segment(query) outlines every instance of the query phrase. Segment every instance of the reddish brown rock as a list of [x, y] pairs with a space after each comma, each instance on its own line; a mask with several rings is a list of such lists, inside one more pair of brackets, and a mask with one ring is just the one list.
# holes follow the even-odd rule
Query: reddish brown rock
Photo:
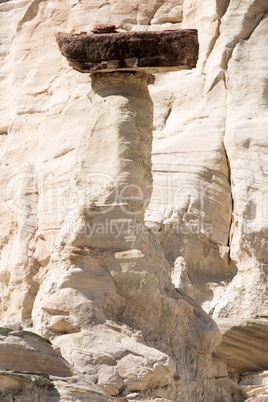
[[145, 70], [154, 73], [168, 71], [174, 71], [184, 69], [191, 69], [195, 67], [198, 59], [198, 37], [197, 30], [193, 29], [187, 29], [185, 30], [171, 30], [156, 32], [132, 32], [110, 33], [86, 34], [72, 34], [58, 33], [56, 37], [61, 53], [66, 57], [70, 65], [78, 71], [87, 73], [94, 72], [129, 71]]
[[115, 25], [111, 25], [99, 24], [97, 26], [96, 24], [92, 30], [92, 32], [96, 34], [107, 33], [117, 33]]

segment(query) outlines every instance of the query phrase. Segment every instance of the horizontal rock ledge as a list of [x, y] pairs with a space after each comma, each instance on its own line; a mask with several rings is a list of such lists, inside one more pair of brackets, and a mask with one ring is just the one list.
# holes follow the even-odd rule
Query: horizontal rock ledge
[[183, 30], [172, 30], [149, 32], [129, 32], [94, 34], [76, 34], [56, 33], [56, 39], [61, 52], [67, 59], [70, 66], [79, 71], [85, 73], [103, 72], [124, 71], [136, 71], [145, 70], [146, 72], [153, 73], [191, 69], [195, 67], [198, 59], [199, 44], [198, 43], [198, 32], [194, 29], [187, 29]]

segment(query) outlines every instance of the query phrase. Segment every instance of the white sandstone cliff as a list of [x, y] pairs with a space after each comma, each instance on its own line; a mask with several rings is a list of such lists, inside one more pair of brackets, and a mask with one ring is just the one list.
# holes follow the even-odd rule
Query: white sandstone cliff
[[[84, 380], [96, 399], [104, 400], [113, 395], [136, 393], [133, 398], [161, 397], [178, 401], [226, 401], [246, 399], [238, 386], [227, 377], [226, 366], [214, 353], [222, 338], [213, 317], [233, 344], [233, 327], [237, 324], [242, 355], [245, 345], [250, 345], [250, 355], [257, 348], [263, 351], [263, 361], [258, 353], [243, 368], [256, 371], [265, 369], [267, 348], [264, 341], [267, 330], [267, 232], [268, 226], [267, 157], [268, 91], [267, 66], [268, 0], [176, 0], [128, 0], [0, 1], [0, 91], [1, 213], [0, 256], [1, 322], [21, 322], [23, 327], [50, 338], [54, 347], [69, 363], [80, 381]], [[126, 102], [121, 96], [108, 100], [107, 114], [98, 115], [98, 106], [102, 101], [92, 90], [89, 75], [74, 71], [59, 52], [54, 33], [89, 31], [97, 23], [111, 23], [123, 30], [151, 30], [195, 28], [199, 31], [200, 51], [198, 66], [193, 70], [156, 75], [155, 84], [149, 87], [154, 109], [154, 129], [152, 149], [152, 179], [148, 167], [129, 173], [141, 178], [141, 186], [147, 186], [149, 205], [139, 205], [141, 233], [127, 240], [119, 232], [116, 247], [101, 233], [94, 245], [86, 228], [95, 207], [111, 198], [114, 190], [101, 182], [94, 183], [89, 204], [83, 174], [90, 172], [91, 161], [108, 166], [107, 174], [117, 176], [126, 172], [105, 140], [109, 132], [116, 142], [118, 128], [127, 138], [129, 126], [113, 108], [113, 101], [125, 111]], [[148, 131], [152, 106], [149, 96], [133, 106], [142, 117], [141, 130]], [[146, 142], [141, 155], [133, 155], [133, 163], [149, 152], [150, 144]], [[76, 388], [73, 395], [58, 391], [62, 398], [82, 398]], [[218, 351], [229, 362], [229, 352], [223, 342]], [[30, 395], [40, 395], [32, 387], [32, 379], [27, 377]], [[18, 339], [11, 334], [2, 339], [5, 344]], [[112, 218], [125, 219], [114, 209]], [[100, 392], [90, 385], [90, 381], [99, 385]], [[95, 140], [96, 131], [104, 136]], [[229, 371], [235, 371], [234, 366], [228, 364]]]

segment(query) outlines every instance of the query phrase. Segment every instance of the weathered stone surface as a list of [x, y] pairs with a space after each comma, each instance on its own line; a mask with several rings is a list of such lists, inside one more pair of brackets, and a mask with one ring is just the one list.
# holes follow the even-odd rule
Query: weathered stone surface
[[95, 35], [58, 33], [56, 37], [61, 53], [67, 58], [70, 65], [80, 72], [118, 71], [136, 71], [142, 69], [151, 72], [156, 72], [173, 71], [185, 69], [190, 69], [196, 67], [198, 56], [198, 45], [197, 30], [191, 29], [177, 31], [173, 30], [156, 32], [136, 32], [106, 33]]
[[[164, 267], [168, 264], [153, 235], [144, 226], [144, 206], [150, 197], [152, 187], [151, 164], [152, 117], [153, 109], [147, 86], [149, 77], [143, 72], [131, 74], [111, 73], [93, 75], [91, 99], [93, 105], [89, 128], [85, 132], [78, 149], [73, 178], [77, 190], [81, 189], [79, 200], [66, 217], [59, 241], [55, 246], [53, 257], [47, 266], [49, 274], [40, 278], [40, 288], [34, 304], [35, 330], [53, 339], [53, 345], [74, 368], [96, 384], [110, 396], [125, 395], [135, 391], [144, 397], [188, 398], [195, 399], [199, 393], [195, 380], [196, 372], [195, 363], [186, 370], [181, 366], [182, 350], [185, 361], [193, 359], [206, 370], [209, 380], [204, 385], [205, 394], [215, 393], [218, 398], [232, 400], [232, 392], [242, 401], [243, 393], [227, 376], [226, 368], [220, 359], [212, 357], [212, 353], [222, 338], [216, 325], [194, 301], [185, 299], [174, 287]], [[65, 200], [66, 205], [73, 206], [73, 193], [68, 193]], [[197, 338], [188, 343], [188, 331], [199, 334]], [[109, 150], [109, 159], [106, 153], [97, 153], [100, 148]]]
[[76, 377], [72, 377], [64, 378], [45, 375], [41, 373], [12, 371], [8, 370], [0, 370], [0, 394], [1, 402], [9, 402], [15, 400], [19, 402], [29, 401], [34, 402], [41, 402], [39, 401], [50, 402], [79, 401], [83, 402], [92, 401], [112, 401], [94, 385], [87, 382]]
[[252, 397], [248, 399], [247, 398], [248, 402], [266, 402], [268, 401], [268, 397]]
[[266, 396], [261, 397], [263, 396], [258, 397], [258, 396], [256, 397], [252, 397], [247, 399], [248, 402], [266, 402], [268, 401], [268, 397]]
[[268, 400], [268, 371], [264, 371], [262, 372], [248, 372], [241, 376], [240, 384], [247, 393], [252, 398], [248, 399], [254, 401], [254, 398], [256, 398], [256, 401], [262, 401]]
[[101, 389], [86, 379], [73, 374], [73, 369], [52, 347], [50, 341], [33, 332], [21, 330], [17, 331], [3, 327], [0, 330], [0, 401], [7, 402], [14, 400], [21, 402], [26, 400], [35, 402], [42, 401], [49, 402], [58, 401], [75, 400], [86, 401], [90, 400], [103, 401], [108, 401], [107, 395], [101, 391]]
[[[175, 371], [175, 364], [169, 356], [145, 345], [137, 340], [131, 339], [130, 334], [125, 335], [120, 331], [120, 327], [116, 327], [112, 326], [101, 326], [88, 328], [81, 333], [67, 336], [66, 335], [60, 336], [53, 342], [55, 348], [59, 350], [74, 366], [91, 380], [95, 382], [97, 386], [109, 395], [117, 395], [124, 390], [124, 394], [134, 391], [146, 391], [146, 389], [160, 389], [164, 387], [168, 387], [172, 382]], [[115, 328], [121, 332], [116, 333]]]
[[71, 376], [72, 374], [67, 362], [57, 353], [52, 348], [50, 341], [32, 332], [26, 331], [15, 331], [5, 328], [0, 328], [0, 370], [7, 369], [5, 370], [35, 371], [47, 374], [57, 375], [62, 377]]
[[268, 401], [268, 397], [252, 397], [247, 399], [248, 401], [249, 402], [266, 402]]
[[[94, 26], [94, 27], [91, 31], [94, 33], [99, 33], [97, 34], [106, 33], [117, 33], [115, 25], [105, 24], [98, 24]], [[84, 33], [86, 33], [85, 31]]]
[[103, 392], [94, 384], [87, 381], [83, 378], [76, 377], [74, 376], [70, 378], [63, 378], [51, 376], [53, 383], [54, 388], [50, 388], [47, 393], [46, 398], [46, 402], [58, 402], [73, 401], [86, 402], [90, 401], [97, 402], [110, 402], [113, 400]]
[[268, 320], [257, 318], [259, 319], [252, 320], [224, 319], [218, 320], [218, 324], [221, 330], [223, 337], [222, 342], [217, 349], [217, 353], [226, 360], [230, 371], [234, 371], [239, 374], [250, 371], [265, 370], [268, 366], [268, 345], [267, 341], [268, 337]]
[[[55, 343], [60, 329], [67, 332], [60, 337], [78, 336], [81, 328], [93, 322], [102, 325], [106, 318], [93, 302], [75, 289], [61, 288], [61, 275], [66, 275], [69, 266], [54, 265], [53, 260], [58, 258], [58, 244], [72, 211], [67, 201], [86, 197], [81, 186], [73, 181], [72, 174], [84, 148], [78, 146], [82, 137], [91, 129], [92, 104], [88, 97], [90, 91], [88, 75], [75, 72], [59, 52], [55, 37], [56, 32], [89, 32], [98, 23], [115, 25], [119, 31], [151, 31], [196, 28], [199, 34], [200, 56], [196, 69], [157, 75], [154, 86], [149, 87], [154, 106], [153, 169], [153, 195], [146, 215], [149, 226], [158, 238], [145, 244], [142, 254], [152, 256], [152, 267], [162, 292], [170, 275], [180, 292], [191, 296], [215, 318], [251, 319], [257, 316], [267, 316], [266, 276], [267, 270], [267, 134], [267, 2], [263, 0], [242, 1], [152, 0], [145, 2], [138, 0], [108, 0], [32, 1], [0, 2], [1, 61], [0, 66], [0, 147], [1, 159], [0, 182], [0, 243], [1, 320], [19, 322], [25, 327], [32, 322], [39, 328], [43, 322]], [[201, 317], [193, 329], [189, 323], [193, 317], [191, 308], [184, 310], [180, 301], [180, 342], [176, 340], [177, 329], [171, 331], [167, 309], [165, 325], [159, 326], [159, 316], [155, 315], [154, 301], [148, 296], [139, 306], [148, 305], [148, 317], [142, 318], [135, 314], [136, 323], [142, 326], [149, 316], [151, 328], [147, 338], [151, 342], [161, 338], [155, 349], [159, 350], [166, 344], [167, 334], [175, 339], [183, 380], [179, 380], [181, 389], [200, 390], [196, 400], [216, 400], [217, 384], [225, 380], [211, 380], [211, 376], [226, 373], [224, 365], [210, 359], [200, 366], [199, 353], [186, 359], [182, 339], [194, 344], [200, 339], [200, 326], [205, 318]], [[100, 144], [95, 154], [100, 154], [104, 165], [109, 158], [109, 146], [104, 150]], [[101, 270], [91, 264], [93, 271], [104, 275], [110, 290], [113, 285], [103, 265]], [[84, 277], [88, 264], [83, 271], [71, 271], [65, 281]], [[78, 253], [103, 255], [102, 251], [89, 248]], [[139, 337], [139, 333], [130, 328], [129, 338]], [[91, 219], [82, 207], [80, 219]], [[225, 401], [234, 392], [229, 388], [226, 396], [217, 398]], [[43, 304], [44, 310], [36, 308], [32, 314], [32, 307]], [[76, 257], [77, 252], [70, 251], [70, 261]], [[196, 373], [187, 381], [188, 370]]]
[[[16, 400], [19, 402], [25, 401], [26, 400], [36, 402], [41, 401], [39, 400], [45, 401], [47, 400], [46, 396], [48, 392], [49, 388], [53, 388], [53, 383], [48, 376], [33, 372], [25, 373], [14, 372], [6, 370], [7, 371], [0, 370], [0, 397], [2, 402], [8, 402]], [[60, 399], [51, 399], [55, 401]]]

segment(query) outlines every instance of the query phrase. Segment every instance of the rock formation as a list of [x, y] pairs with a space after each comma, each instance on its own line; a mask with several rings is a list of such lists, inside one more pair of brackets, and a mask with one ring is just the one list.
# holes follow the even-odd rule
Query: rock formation
[[136, 32], [100, 34], [78, 34], [70, 35], [62, 33], [58, 33], [56, 37], [62, 53], [68, 60], [69, 64], [77, 70], [81, 72], [106, 72], [118, 70], [122, 71], [138, 71], [143, 70], [157, 73], [189, 69], [196, 67], [198, 56], [198, 49], [197, 30], [170, 30], [155, 32]]
[[[266, 397], [267, 309], [267, 143], [265, 129], [267, 125], [267, 1], [215, 0], [154, 0], [149, 2], [121, 0], [19, 1], [0, 1], [1, 75], [0, 85], [1, 215], [0, 247], [1, 327], [9, 328], [1, 331], [0, 357], [10, 350], [10, 365], [1, 368], [1, 399], [19, 398], [57, 400], [106, 400], [117, 395], [135, 399], [164, 398], [175, 401], [212, 401], [244, 400], [246, 396], [238, 385], [228, 377], [224, 359], [233, 379], [242, 374], [241, 384], [252, 398]], [[54, 37], [57, 32], [89, 32], [97, 25], [114, 26], [112, 35], [140, 35], [140, 30], [150, 32], [182, 29], [198, 29], [200, 48], [197, 68], [155, 75], [155, 84], [148, 87], [143, 76], [137, 86], [129, 75], [131, 93], [109, 92], [117, 79], [120, 86], [120, 76], [111, 76], [108, 86], [74, 70], [60, 54]], [[139, 216], [131, 216], [131, 232], [125, 230], [126, 221], [119, 206], [107, 212], [110, 219], [121, 223], [112, 243], [101, 223], [101, 213], [114, 199], [115, 189], [110, 181], [111, 176], [123, 181], [134, 175], [146, 193], [146, 203], [137, 197], [132, 210], [142, 212]], [[145, 141], [139, 154], [127, 151], [130, 139], [126, 134], [135, 129]], [[147, 163], [150, 147], [149, 134], [153, 110], [152, 177]], [[50, 356], [59, 372], [48, 372], [45, 368], [46, 356]], [[21, 352], [23, 366], [17, 365], [15, 349]], [[104, 176], [96, 177], [98, 165], [107, 169]], [[140, 115], [140, 127], [132, 126], [135, 113]], [[42, 367], [35, 366], [35, 353], [39, 354]], [[213, 319], [217, 321], [223, 333], [223, 342], [218, 328]], [[140, 92], [146, 95], [137, 102]], [[243, 374], [244, 369], [255, 373]]]

